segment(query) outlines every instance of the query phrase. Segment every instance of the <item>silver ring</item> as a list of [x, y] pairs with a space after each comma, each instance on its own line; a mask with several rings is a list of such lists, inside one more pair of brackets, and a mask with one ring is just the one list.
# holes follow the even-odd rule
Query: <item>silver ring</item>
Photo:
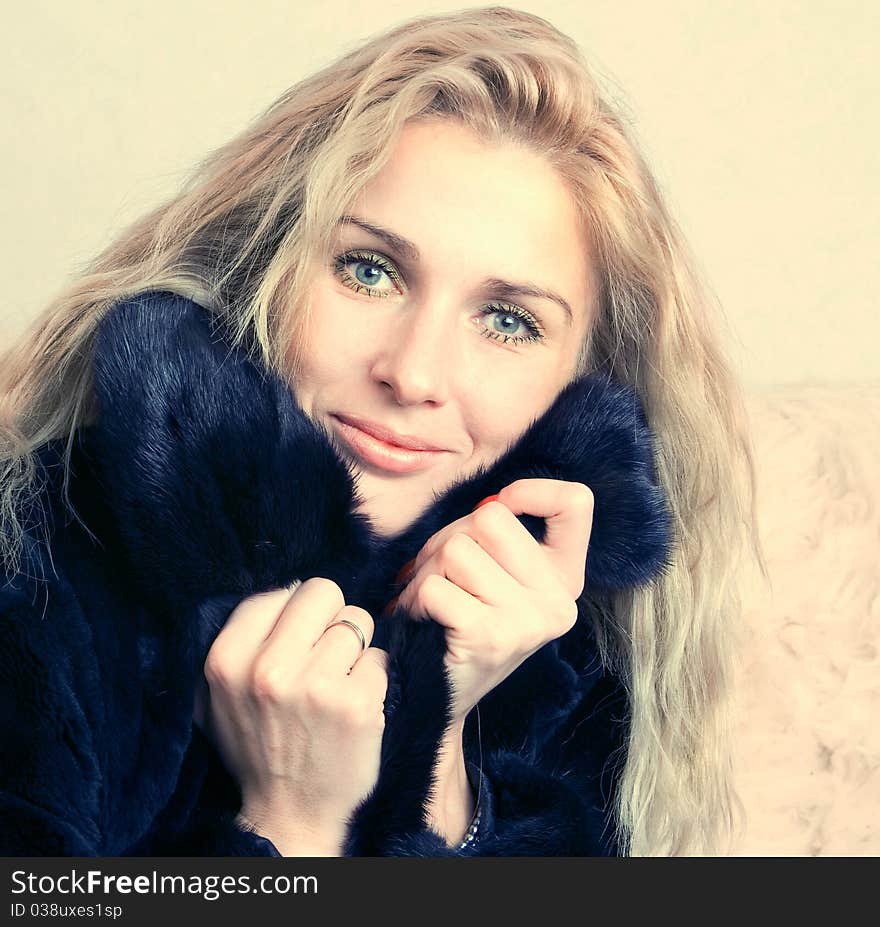
[[328, 629], [336, 625], [344, 625], [352, 629], [357, 634], [361, 644], [362, 654], [366, 648], [366, 640], [363, 630], [354, 622], [347, 619], [338, 619], [326, 627]]

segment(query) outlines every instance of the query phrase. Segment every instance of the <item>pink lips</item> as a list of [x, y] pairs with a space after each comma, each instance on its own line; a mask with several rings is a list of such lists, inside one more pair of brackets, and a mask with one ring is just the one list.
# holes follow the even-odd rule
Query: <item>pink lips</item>
[[369, 421], [346, 415], [336, 415], [341, 421], [362, 431], [390, 445], [413, 450], [430, 451], [440, 451], [444, 449], [428, 443], [413, 436], [407, 436], [401, 435], [385, 427]]
[[379, 426], [356, 419], [334, 415], [337, 433], [363, 462], [387, 471], [399, 473], [410, 473], [433, 465], [445, 451], [431, 447], [416, 439], [399, 436]]

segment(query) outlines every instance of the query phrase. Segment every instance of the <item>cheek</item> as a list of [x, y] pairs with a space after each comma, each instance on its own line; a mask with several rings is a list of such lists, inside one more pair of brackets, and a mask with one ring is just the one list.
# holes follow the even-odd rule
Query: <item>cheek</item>
[[497, 455], [504, 451], [509, 444], [522, 434], [540, 410], [536, 405], [534, 391], [527, 388], [518, 389], [509, 387], [502, 390], [484, 389], [474, 401], [469, 402], [468, 419], [470, 423], [469, 429], [477, 448], [482, 452], [482, 456]]
[[328, 294], [314, 299], [310, 321], [303, 337], [303, 357], [300, 380], [304, 383], [319, 384], [337, 381], [347, 373], [352, 371], [357, 361], [362, 360], [369, 333], [358, 324], [360, 320], [347, 300]]
[[486, 458], [492, 454], [500, 454], [524, 432], [534, 421], [542, 416], [554, 402], [564, 384], [560, 377], [559, 362], [534, 367], [528, 371], [503, 377], [504, 388], [499, 388], [497, 384], [483, 385], [479, 391], [469, 390], [468, 411], [467, 417], [475, 443], [482, 451], [481, 457]]

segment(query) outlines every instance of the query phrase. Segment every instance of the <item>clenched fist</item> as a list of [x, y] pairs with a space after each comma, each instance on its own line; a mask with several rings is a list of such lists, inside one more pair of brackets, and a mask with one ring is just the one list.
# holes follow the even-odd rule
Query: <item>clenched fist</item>
[[364, 609], [346, 604], [338, 584], [317, 576], [294, 587], [251, 596], [238, 604], [210, 649], [204, 667], [205, 678], [197, 694], [194, 717], [216, 747], [243, 792], [241, 816], [286, 855], [341, 855], [349, 816], [374, 787], [378, 778], [387, 686], [387, 653], [362, 644], [355, 630], [338, 622], [344, 618], [360, 627], [368, 646], [374, 632], [373, 618]]

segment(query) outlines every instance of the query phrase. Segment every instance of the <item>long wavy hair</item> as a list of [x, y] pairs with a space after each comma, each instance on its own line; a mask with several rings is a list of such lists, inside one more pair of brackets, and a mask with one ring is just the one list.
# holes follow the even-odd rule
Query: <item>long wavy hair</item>
[[734, 786], [730, 707], [740, 605], [737, 577], [744, 556], [753, 556], [767, 576], [755, 519], [755, 474], [745, 406], [722, 341], [724, 318], [664, 201], [626, 121], [609, 103], [574, 42], [541, 17], [499, 6], [414, 18], [360, 45], [289, 89], [244, 131], [202, 161], [173, 198], [130, 226], [53, 300], [26, 335], [0, 361], [0, 546], [7, 571], [27, 569], [24, 540], [40, 521], [40, 475], [34, 451], [48, 440], [67, 438], [68, 460], [74, 431], [96, 417], [90, 369], [94, 334], [101, 318], [120, 299], [155, 288], [174, 291], [212, 310], [230, 338], [288, 378], [302, 356], [282, 346], [296, 344], [309, 314], [309, 277], [329, 253], [333, 230], [363, 187], [382, 168], [407, 120], [438, 117], [457, 120], [489, 141], [514, 141], [542, 154], [564, 179], [592, 234], [599, 291], [594, 327], [582, 348], [578, 374], [603, 365], [638, 391], [657, 442], [657, 472], [672, 510], [675, 545], [672, 567], [653, 584], [616, 596], [594, 623], [603, 663], [621, 676], [628, 694], [628, 737], [608, 815], [624, 855], [674, 855], [726, 853], [741, 830], [743, 810]]

